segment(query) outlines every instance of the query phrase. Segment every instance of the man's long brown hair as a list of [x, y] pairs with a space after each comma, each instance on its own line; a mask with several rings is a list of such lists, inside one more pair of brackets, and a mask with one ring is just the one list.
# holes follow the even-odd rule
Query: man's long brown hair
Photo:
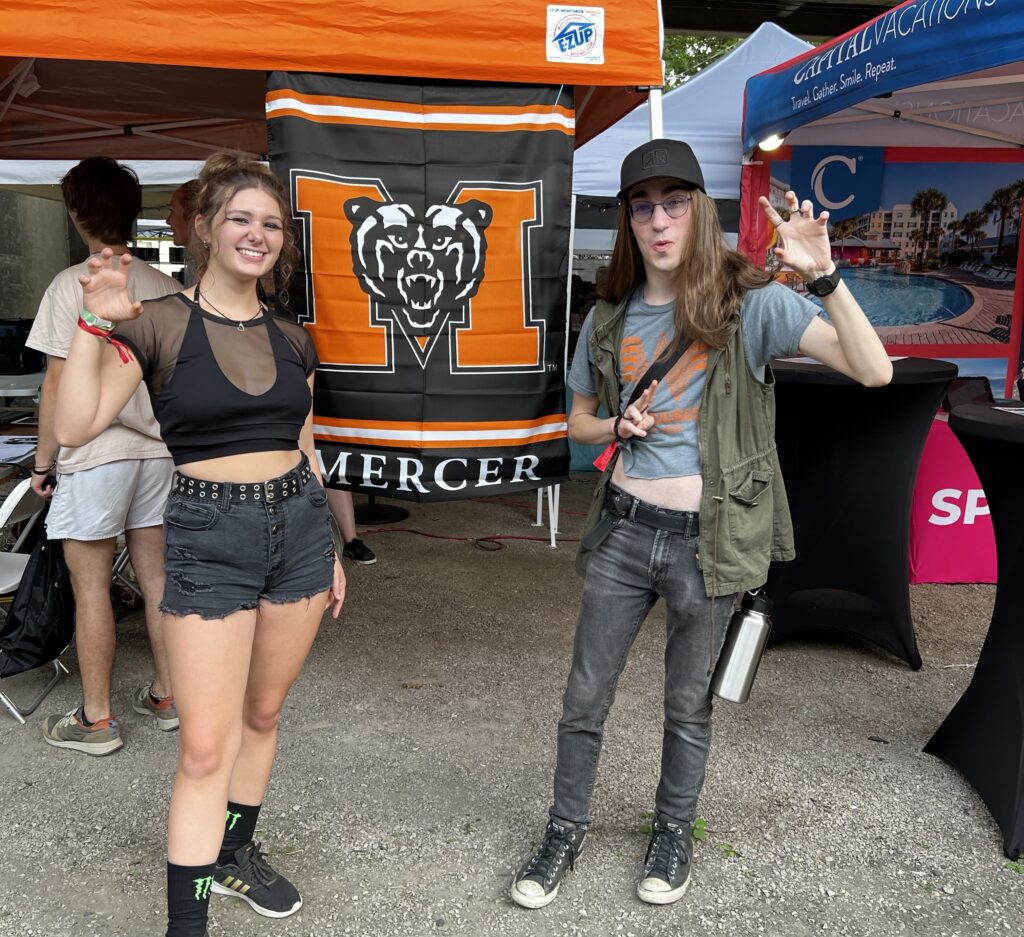
[[[731, 330], [730, 320], [737, 314], [746, 291], [764, 287], [772, 281], [774, 273], [760, 269], [726, 245], [714, 201], [699, 189], [689, 190], [691, 215], [687, 241], [684, 245], [676, 282], [675, 336], [665, 354], [671, 354], [683, 340], [694, 339], [716, 348], [725, 347]], [[614, 304], [621, 302], [645, 279], [643, 259], [633, 234], [629, 216], [628, 200], [624, 200], [619, 209], [616, 238], [603, 297]]]

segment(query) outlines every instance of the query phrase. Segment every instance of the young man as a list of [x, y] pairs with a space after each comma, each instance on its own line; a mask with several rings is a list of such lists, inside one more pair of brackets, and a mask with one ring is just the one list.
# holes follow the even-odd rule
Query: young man
[[194, 227], [197, 200], [199, 193], [199, 183], [197, 179], [192, 179], [180, 185], [172, 194], [169, 205], [169, 211], [166, 221], [171, 230], [174, 245], [186, 249], [186, 263], [181, 272], [183, 283], [187, 286], [193, 285], [195, 279], [193, 266], [187, 251]]
[[[714, 203], [705, 193], [702, 171], [690, 147], [679, 141], [655, 139], [629, 154], [622, 163], [618, 233], [603, 296], [585, 320], [568, 382], [575, 392], [568, 430], [576, 442], [614, 446], [581, 543], [580, 564], [586, 574], [570, 672], [559, 725], [553, 802], [542, 844], [514, 876], [510, 897], [522, 907], [539, 908], [554, 900], [566, 870], [573, 867], [584, 846], [604, 724], [628, 651], [645, 617], [660, 597], [666, 604], [664, 735], [652, 833], [637, 890], [640, 900], [665, 905], [680, 898], [688, 886], [692, 854], [691, 831], [710, 746], [711, 718], [710, 681], [737, 593], [763, 585], [770, 561], [793, 558], [793, 534], [774, 445], [774, 403], [764, 370], [771, 358], [805, 353], [867, 385], [883, 385], [891, 379], [891, 366], [881, 343], [832, 263], [825, 213], [814, 219], [811, 203], [787, 193], [788, 222], [762, 199], [762, 207], [779, 235], [776, 257], [801, 275], [823, 302], [835, 328], [816, 316], [818, 307], [777, 283], [724, 244]], [[661, 381], [648, 378], [648, 367], [658, 359], [671, 364]], [[611, 416], [597, 417], [600, 404]]]
[[187, 248], [192, 233], [199, 187], [198, 180], [192, 179], [180, 185], [172, 194], [169, 205], [169, 211], [166, 222], [171, 229], [173, 242], [178, 247]]
[[[59, 448], [53, 435], [57, 389], [84, 302], [79, 277], [88, 272], [85, 261], [57, 274], [45, 293], [26, 344], [46, 354], [48, 363], [40, 395], [38, 446], [32, 486], [43, 498], [53, 498], [46, 524], [48, 538], [64, 540], [64, 551], [75, 593], [77, 650], [83, 688], [83, 704], [64, 716], [48, 716], [43, 726], [44, 739], [53, 746], [103, 756], [123, 746], [122, 733], [111, 705], [110, 683], [115, 651], [115, 631], [110, 589], [116, 538], [124, 534], [137, 580], [144, 596], [146, 620], [154, 662], [154, 679], [135, 693], [131, 705], [136, 712], [155, 717], [158, 728], [169, 732], [179, 726], [172, 694], [158, 608], [164, 585], [162, 515], [172, 473], [171, 458], [161, 439], [146, 389], [141, 386], [115, 422], [91, 443], [76, 449]], [[93, 256], [108, 247], [118, 254], [124, 253], [141, 206], [141, 190], [134, 172], [108, 158], [88, 158], [73, 168], [61, 179], [62, 193], [72, 221]], [[155, 298], [179, 291], [180, 283], [138, 260], [131, 264], [130, 289], [135, 300]]]

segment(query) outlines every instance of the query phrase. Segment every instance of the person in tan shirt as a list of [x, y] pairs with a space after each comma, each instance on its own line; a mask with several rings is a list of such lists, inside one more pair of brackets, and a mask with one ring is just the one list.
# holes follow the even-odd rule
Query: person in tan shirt
[[[88, 271], [86, 262], [59, 272], [45, 292], [26, 345], [47, 354], [47, 368], [40, 395], [39, 436], [32, 488], [41, 496], [52, 500], [46, 524], [48, 538], [62, 540], [75, 594], [78, 657], [83, 687], [83, 703], [73, 711], [45, 719], [43, 734], [48, 744], [94, 755], [107, 754], [123, 746], [122, 732], [111, 705], [110, 683], [115, 651], [115, 627], [110, 592], [116, 538], [125, 535], [134, 571], [145, 600], [146, 620], [154, 662], [154, 679], [135, 693], [131, 706], [138, 712], [155, 717], [159, 728], [170, 731], [179, 725], [170, 683], [158, 605], [164, 588], [162, 514], [172, 472], [171, 458], [161, 438], [146, 388], [141, 386], [108, 429], [86, 446], [59, 449], [53, 432], [58, 388], [84, 299], [79, 277]], [[89, 158], [74, 166], [61, 181], [62, 194], [76, 229], [94, 256], [106, 248], [123, 254], [141, 206], [141, 190], [133, 171], [107, 158]], [[136, 300], [157, 298], [180, 290], [179, 282], [136, 260], [129, 288]]]

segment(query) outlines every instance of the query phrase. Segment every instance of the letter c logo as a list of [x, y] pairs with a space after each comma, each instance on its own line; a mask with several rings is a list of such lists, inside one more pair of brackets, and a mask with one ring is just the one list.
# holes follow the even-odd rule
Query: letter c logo
[[824, 194], [823, 179], [825, 170], [830, 163], [839, 162], [845, 165], [851, 175], [856, 174], [856, 159], [836, 154], [825, 158], [818, 163], [812, 173], [811, 183], [814, 194], [820, 205], [829, 210], [836, 210], [844, 208], [854, 200], [854, 195], [850, 194], [843, 200], [839, 202], [832, 201]]

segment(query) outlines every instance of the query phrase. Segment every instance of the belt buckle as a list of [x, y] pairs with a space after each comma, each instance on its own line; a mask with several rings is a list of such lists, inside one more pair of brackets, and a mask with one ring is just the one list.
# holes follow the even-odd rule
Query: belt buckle
[[272, 503], [279, 499], [275, 489], [275, 484], [271, 482], [264, 485], [264, 497], [266, 502]]

